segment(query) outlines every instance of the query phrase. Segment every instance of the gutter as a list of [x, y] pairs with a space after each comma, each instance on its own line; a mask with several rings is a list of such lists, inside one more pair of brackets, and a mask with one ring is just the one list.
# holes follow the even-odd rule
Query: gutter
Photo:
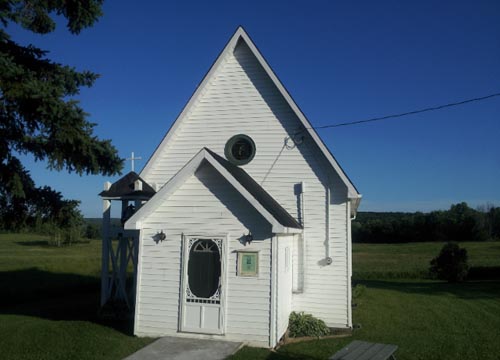
[[356, 218], [357, 210], [360, 204], [362, 197], [362, 195], [361, 194], [358, 194], [354, 195], [348, 195], [348, 200], [351, 206], [350, 207], [350, 216], [351, 220], [354, 220]]

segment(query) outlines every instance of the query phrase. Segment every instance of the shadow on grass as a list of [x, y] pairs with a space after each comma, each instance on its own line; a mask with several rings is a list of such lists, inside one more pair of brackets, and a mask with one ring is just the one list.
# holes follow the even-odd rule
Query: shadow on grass
[[435, 281], [398, 281], [366, 280], [358, 280], [355, 284], [362, 284], [370, 288], [389, 290], [411, 294], [434, 295], [451, 295], [463, 299], [490, 299], [500, 297], [500, 281], [470, 281], [462, 283], [458, 283], [454, 284], [445, 282]]
[[278, 352], [271, 352], [266, 358], [266, 359], [271, 360], [322, 360], [325, 358], [321, 357], [314, 357], [301, 354], [284, 353]]
[[32, 240], [28, 241], [19, 241], [15, 242], [17, 245], [26, 246], [46, 247], [49, 246], [49, 242], [46, 240]]
[[[50, 244], [48, 240], [32, 240], [28, 241], [19, 241], [15, 242], [17, 245], [35, 247], [49, 247], [53, 248], [57, 247], [51, 244]], [[67, 246], [69, 246], [79, 244], [89, 244], [91, 240], [87, 239], [82, 239], [80, 240], [75, 240], [71, 242], [71, 244], [67, 242], [62, 242], [60, 247]]]
[[477, 267], [472, 267], [469, 269], [468, 278], [470, 280], [500, 280], [500, 266], [475, 266]]
[[292, 353], [285, 351], [281, 348], [277, 351], [270, 351], [267, 349], [254, 348], [245, 346], [235, 354], [227, 358], [229, 360], [250, 359], [254, 358], [270, 360], [321, 360], [325, 357], [319, 357], [313, 356], [297, 353]]
[[55, 273], [33, 268], [24, 270], [0, 272], [0, 284], [2, 284], [2, 295], [0, 299], [0, 313], [4, 314], [32, 316], [52, 320], [87, 321], [110, 327], [127, 335], [132, 335], [132, 324], [130, 320], [103, 319], [99, 314], [100, 306], [100, 281], [98, 277], [87, 276], [64, 273]]

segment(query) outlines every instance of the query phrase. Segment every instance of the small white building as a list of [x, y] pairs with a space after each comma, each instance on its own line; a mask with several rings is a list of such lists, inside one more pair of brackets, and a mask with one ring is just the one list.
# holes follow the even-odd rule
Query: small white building
[[329, 327], [351, 328], [351, 221], [356, 212], [361, 196], [317, 134], [244, 30], [240, 27], [231, 38], [137, 178], [158, 191], [125, 222], [125, 229], [139, 231], [134, 333], [139, 336], [183, 336], [243, 341], [253, 346], [273, 347], [285, 333], [291, 311], [304, 311], [324, 320]]

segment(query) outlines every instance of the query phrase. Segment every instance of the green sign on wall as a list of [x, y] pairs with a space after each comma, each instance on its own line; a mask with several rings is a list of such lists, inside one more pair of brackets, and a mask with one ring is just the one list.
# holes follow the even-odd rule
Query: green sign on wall
[[258, 276], [258, 252], [238, 252], [238, 276]]

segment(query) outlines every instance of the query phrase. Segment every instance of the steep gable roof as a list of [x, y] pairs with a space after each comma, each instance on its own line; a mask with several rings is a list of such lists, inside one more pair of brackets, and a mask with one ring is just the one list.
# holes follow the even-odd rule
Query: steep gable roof
[[175, 175], [165, 184], [159, 192], [136, 212], [125, 224], [125, 229], [139, 229], [141, 226], [140, 221], [146, 216], [151, 213], [174, 192], [200, 167], [203, 161], [207, 161], [211, 165], [272, 225], [272, 231], [275, 233], [293, 233], [301, 231], [302, 226], [251, 177], [243, 169], [231, 164], [223, 158], [207, 148], [203, 148]]
[[188, 114], [205, 88], [212, 78], [218, 67], [229, 52], [233, 51], [238, 43], [242, 41], [246, 44], [285, 100], [301, 122], [305, 131], [309, 134], [343, 182], [346, 186], [348, 194], [348, 198], [352, 200], [353, 205], [350, 210], [355, 214], [361, 198], [361, 195], [343, 170], [327, 147], [313, 128], [311, 124], [295, 102], [248, 35], [240, 25], [233, 35], [215, 61], [202, 81], [198, 86], [188, 102], [172, 125], [159, 145], [142, 170], [140, 174], [144, 177], [151, 168], [156, 159], [166, 146], [178, 127], [182, 121]]

